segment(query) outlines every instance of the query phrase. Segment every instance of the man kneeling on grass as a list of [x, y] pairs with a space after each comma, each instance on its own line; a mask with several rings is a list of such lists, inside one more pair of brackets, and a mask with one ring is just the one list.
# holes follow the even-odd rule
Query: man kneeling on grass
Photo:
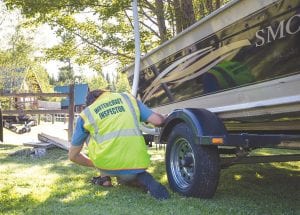
[[[82, 112], [77, 120], [75, 131], [73, 135], [69, 152], [69, 159], [74, 162], [81, 165], [91, 167], [95, 167], [100, 170], [101, 176], [92, 178], [92, 183], [107, 187], [112, 186], [111, 181], [111, 176], [117, 177], [119, 182], [125, 184], [137, 184], [148, 190], [151, 195], [158, 199], [165, 199], [169, 198], [169, 194], [166, 188], [152, 177], [146, 170], [150, 163], [150, 159], [144, 139], [139, 128], [140, 121], [146, 121], [156, 126], [158, 126], [164, 123], [165, 117], [158, 113], [154, 112], [141, 102], [137, 100], [131, 95], [124, 93], [114, 93], [101, 90], [95, 90], [88, 93], [86, 100], [87, 107]], [[89, 157], [81, 152], [84, 142], [87, 144]]]

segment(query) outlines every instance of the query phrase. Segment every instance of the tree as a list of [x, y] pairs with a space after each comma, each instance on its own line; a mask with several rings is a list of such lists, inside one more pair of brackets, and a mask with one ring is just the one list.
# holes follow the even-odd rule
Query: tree
[[127, 78], [126, 74], [122, 73], [118, 73], [117, 77], [116, 86], [116, 92], [130, 92], [131, 89]]
[[58, 81], [61, 85], [68, 85], [74, 83], [74, 74], [73, 69], [68, 66], [63, 67], [59, 68]]
[[100, 76], [95, 76], [89, 80], [88, 81], [89, 89], [91, 90], [102, 89], [106, 89], [108, 88], [108, 84], [106, 80], [104, 79], [102, 75], [98, 75]]
[[176, 23], [176, 32], [179, 33], [191, 25], [196, 22], [195, 15], [192, 0], [174, 0], [173, 3], [174, 10]]
[[25, 78], [27, 83], [30, 85], [30, 92], [52, 92], [52, 88], [50, 84], [50, 79], [49, 75], [45, 69], [40, 64], [36, 62], [32, 62], [31, 66], [27, 70]]
[[[20, 85], [24, 80], [28, 83], [30, 92], [49, 92], [50, 87], [49, 82], [49, 75], [41, 65], [40, 62], [32, 58], [34, 49], [32, 45], [32, 41], [30, 37], [25, 37], [19, 24], [17, 27], [15, 32], [9, 40], [9, 43], [6, 50], [0, 50], [0, 91], [14, 92], [15, 91], [20, 92]], [[5, 99], [1, 98], [2, 107], [9, 108], [10, 99]]]
[[6, 85], [6, 88], [9, 88], [9, 91], [15, 91], [19, 90], [20, 86], [18, 84], [20, 79], [24, 79], [26, 74], [35, 64], [35, 63], [31, 56], [33, 52], [33, 48], [29, 39], [25, 37], [21, 30], [20, 24], [17, 28], [15, 32], [9, 40], [9, 43], [6, 50], [0, 51], [0, 69], [2, 70], [0, 74], [0, 79], [2, 79], [2, 82], [7, 84], [10, 83], [12, 84], [10, 86]]
[[215, 10], [219, 8], [226, 3], [230, 1], [231, 0], [193, 0], [196, 2], [193, 4], [197, 6], [195, 8], [194, 6], [195, 14], [198, 20], [211, 13]]

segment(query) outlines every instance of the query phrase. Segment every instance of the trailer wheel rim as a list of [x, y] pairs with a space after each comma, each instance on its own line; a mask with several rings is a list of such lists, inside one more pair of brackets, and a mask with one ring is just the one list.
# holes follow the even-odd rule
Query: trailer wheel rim
[[188, 140], [184, 138], [177, 138], [171, 150], [170, 158], [170, 162], [171, 172], [174, 179], [176, 183], [179, 187], [181, 189], [185, 189], [189, 188], [193, 180], [195, 171], [195, 160], [193, 151], [190, 145]]

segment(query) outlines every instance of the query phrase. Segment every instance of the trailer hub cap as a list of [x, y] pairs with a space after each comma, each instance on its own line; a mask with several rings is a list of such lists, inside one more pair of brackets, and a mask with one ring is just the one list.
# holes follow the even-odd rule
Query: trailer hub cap
[[194, 154], [191, 147], [190, 146], [189, 141], [184, 138], [178, 138], [175, 143], [173, 148], [172, 149], [170, 158], [171, 160], [171, 169], [174, 179], [178, 185], [181, 189], [185, 189], [191, 184], [192, 180], [193, 180], [195, 163]]

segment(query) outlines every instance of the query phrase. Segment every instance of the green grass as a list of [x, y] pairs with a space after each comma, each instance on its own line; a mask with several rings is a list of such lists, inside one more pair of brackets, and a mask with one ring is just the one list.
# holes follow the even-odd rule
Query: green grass
[[[154, 199], [149, 195], [136, 188], [115, 185], [117, 181], [113, 180], [115, 187], [111, 188], [106, 188], [94, 186], [89, 183], [89, 179], [97, 174], [96, 170], [79, 166], [68, 161], [66, 151], [59, 149], [52, 149], [47, 151], [47, 155], [41, 158], [35, 158], [25, 154], [8, 155], [24, 148], [20, 146], [0, 144], [0, 214], [102, 214], [151, 214], [155, 215], [168, 214], [180, 215], [191, 214], [287, 214], [300, 214], [300, 162], [275, 163], [267, 164], [236, 165], [222, 171], [218, 188], [214, 198], [209, 200], [182, 197], [176, 193], [171, 192], [171, 199], [161, 202]], [[167, 180], [164, 168], [164, 162], [154, 161], [150, 170], [159, 181], [167, 186]], [[152, 154], [159, 155], [164, 151], [150, 150]], [[261, 154], [269, 154], [273, 150], [264, 150]]]

